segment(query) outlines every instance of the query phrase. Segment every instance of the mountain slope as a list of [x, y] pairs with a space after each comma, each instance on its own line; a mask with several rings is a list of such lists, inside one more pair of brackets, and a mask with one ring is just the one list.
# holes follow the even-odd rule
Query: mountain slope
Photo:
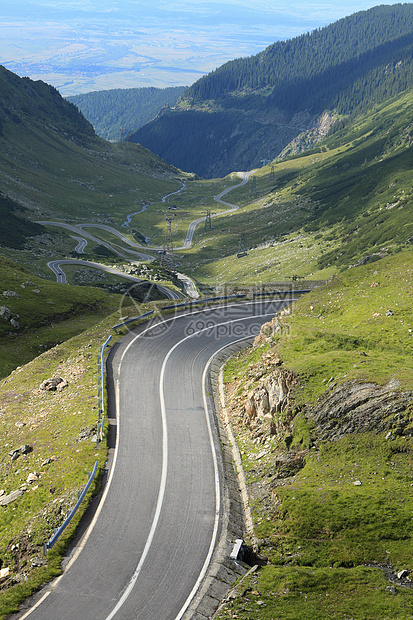
[[[198, 230], [196, 251], [187, 252], [181, 261], [181, 269], [202, 281], [221, 285], [232, 282], [241, 286], [283, 280], [293, 274], [312, 279], [323, 279], [360, 261], [369, 262], [387, 254], [396, 252], [413, 242], [413, 196], [411, 184], [413, 165], [413, 126], [411, 116], [413, 104], [413, 88], [355, 118], [324, 141], [322, 145], [299, 155], [281, 159], [256, 171], [248, 184], [233, 191], [227, 199], [241, 208], [233, 214], [214, 220], [212, 230]], [[248, 254], [240, 260], [236, 258], [241, 234], [245, 235]]]
[[175, 165], [205, 177], [222, 176], [232, 171], [260, 166], [262, 159], [272, 159], [298, 134], [311, 128], [324, 111], [332, 112], [330, 126], [336, 115], [347, 115], [364, 110], [413, 85], [412, 51], [413, 47], [413, 4], [398, 4], [390, 6], [381, 6], [354, 14], [327, 27], [288, 41], [276, 43], [256, 56], [231, 61], [197, 82], [184, 93], [179, 109], [165, 113], [130, 136], [130, 140], [142, 144]]
[[136, 204], [142, 205], [179, 187], [176, 178], [177, 171], [141, 146], [129, 144], [111, 144], [97, 137], [91, 124], [82, 116], [74, 105], [63, 99], [55, 89], [41, 81], [35, 82], [27, 78], [20, 78], [0, 66], [0, 177], [2, 197], [0, 202], [3, 230], [15, 230], [16, 242], [10, 236], [10, 243], [1, 236], [0, 243], [13, 247], [22, 243], [22, 235], [41, 232], [38, 226], [16, 222], [16, 216], [31, 220], [59, 218], [95, 218], [98, 213], [102, 219], [123, 220], [127, 214], [136, 210]]
[[94, 92], [68, 97], [67, 100], [76, 105], [82, 113], [92, 124], [97, 134], [106, 140], [120, 141], [124, 136], [140, 127], [155, 117], [164, 106], [174, 106], [180, 96], [185, 91], [185, 87], [155, 88], [144, 88], [118, 89]]

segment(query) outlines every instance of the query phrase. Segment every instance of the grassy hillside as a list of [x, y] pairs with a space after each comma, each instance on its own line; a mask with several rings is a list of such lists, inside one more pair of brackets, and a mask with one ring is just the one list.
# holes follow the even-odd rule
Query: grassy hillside
[[[321, 279], [360, 261], [376, 260], [382, 255], [396, 252], [413, 241], [411, 172], [413, 167], [413, 128], [411, 120], [413, 93], [409, 90], [366, 114], [324, 140], [319, 147], [300, 155], [278, 160], [257, 170], [247, 184], [229, 193], [227, 200], [241, 207], [236, 213], [213, 220], [213, 230], [199, 228], [194, 249], [186, 252], [181, 261], [182, 268], [202, 281], [223, 283], [233, 281], [248, 283], [278, 280], [294, 274]], [[236, 259], [242, 233], [249, 251], [248, 256]], [[228, 184], [237, 182], [228, 178]]]
[[97, 134], [104, 139], [119, 142], [129, 133], [136, 130], [157, 115], [164, 106], [174, 106], [180, 96], [184, 91], [186, 87], [153, 88], [155, 87], [145, 88], [120, 89], [92, 92], [76, 96], [68, 97], [68, 101], [74, 104], [92, 124]]
[[[176, 170], [140, 146], [128, 144], [110, 144], [97, 137], [88, 121], [82, 116], [74, 105], [64, 100], [55, 89], [41, 82], [34, 82], [27, 78], [20, 78], [0, 66], [0, 175], [2, 194], [1, 210], [5, 230], [12, 230], [18, 226], [20, 237], [18, 243], [21, 244], [21, 237], [40, 232], [35, 228], [14, 219], [18, 216], [31, 221], [58, 218], [123, 222], [126, 215], [180, 187]], [[17, 215], [13, 202], [6, 203], [7, 198], [26, 210]], [[18, 233], [10, 235], [10, 246], [17, 244], [13, 239]], [[3, 237], [0, 243], [7, 244]]]
[[[409, 250], [371, 264], [348, 270], [322, 288], [315, 290], [294, 305], [291, 313], [280, 317], [281, 330], [256, 348], [232, 360], [225, 373], [230, 413], [238, 437], [252, 505], [256, 536], [270, 563], [242, 584], [219, 618], [266, 619], [281, 617], [293, 620], [343, 618], [384, 620], [390, 618], [409, 619], [413, 612], [411, 581], [405, 577], [413, 571], [411, 524], [413, 504], [411, 499], [413, 436], [413, 251]], [[258, 425], [253, 432], [246, 428], [246, 409], [251, 393], [277, 372], [292, 372], [297, 380], [291, 390], [289, 403], [272, 415], [277, 431], [265, 433]], [[367, 409], [350, 423], [351, 411], [357, 405], [345, 401], [355, 385], [375, 387], [382, 394], [368, 414]], [[320, 421], [320, 411], [325, 409], [330, 413]]]
[[[83, 331], [98, 322], [104, 317], [117, 311], [121, 312], [126, 300], [122, 295], [112, 295], [99, 288], [58, 284], [52, 281], [40, 278], [12, 261], [0, 255], [0, 307], [10, 310], [10, 315], [0, 316], [0, 378], [6, 376], [18, 366], [23, 365], [47, 350]], [[17, 322], [9, 322], [13, 318]]]

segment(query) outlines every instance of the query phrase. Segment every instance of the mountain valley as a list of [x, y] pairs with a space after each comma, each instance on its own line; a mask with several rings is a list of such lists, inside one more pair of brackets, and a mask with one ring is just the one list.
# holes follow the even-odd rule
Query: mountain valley
[[[413, 451], [413, 275], [413, 141], [412, 4], [376, 7], [289, 42], [275, 44], [257, 56], [228, 63], [185, 90], [175, 108], [165, 110], [125, 142], [107, 142], [96, 135], [90, 122], [51, 86], [16, 76], [0, 66], [0, 296], [0, 422], [4, 439], [0, 448], [0, 570], [10, 569], [0, 581], [0, 619], [16, 611], [23, 600], [60, 572], [60, 562], [86, 506], [45, 561], [41, 546], [74, 503], [95, 460], [104, 471], [109, 429], [107, 420], [99, 449], [94, 439], [98, 407], [95, 362], [107, 337], [114, 347], [130, 328], [112, 329], [124, 320], [151, 312], [160, 319], [171, 300], [191, 302], [179, 273], [191, 279], [199, 298], [231, 294], [266, 295], [273, 291], [311, 290], [264, 326], [254, 345], [230, 359], [223, 370], [223, 397], [237, 440], [249, 494], [253, 530], [245, 533], [246, 544], [265, 564], [246, 578], [214, 618], [270, 619], [278, 616], [298, 620], [412, 618], [411, 462]], [[39, 386], [50, 377], [63, 377], [68, 385], [59, 392], [45, 392]], [[57, 261], [69, 284], [58, 283], [49, 263]], [[11, 455], [27, 444], [35, 449], [12, 460]], [[146, 134], [148, 148], [133, 142]], [[18, 490], [15, 502], [2, 503]], [[320, 67], [319, 55], [329, 59]], [[332, 77], [343, 70], [339, 83]]]

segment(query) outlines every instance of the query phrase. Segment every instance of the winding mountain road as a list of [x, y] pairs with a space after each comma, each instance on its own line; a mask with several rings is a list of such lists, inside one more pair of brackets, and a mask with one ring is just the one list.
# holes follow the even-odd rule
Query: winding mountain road
[[[56, 259], [47, 263], [47, 265], [53, 272], [56, 276], [57, 282], [65, 284], [67, 283], [66, 275], [61, 266], [64, 265], [78, 266], [94, 268], [131, 281], [137, 284], [148, 281], [135, 276], [127, 274], [120, 270], [103, 264], [81, 259]], [[168, 299], [175, 300], [182, 298], [177, 292], [172, 290], [165, 286], [155, 283], [154, 284]], [[189, 286], [189, 283], [184, 283], [185, 286]]]
[[116, 418], [110, 421], [117, 430], [116, 445], [108, 481], [94, 519], [62, 576], [52, 583], [36, 605], [18, 617], [39, 620], [174, 620], [192, 617], [188, 609], [208, 570], [222, 527], [222, 464], [207, 371], [212, 358], [229, 343], [250, 338], [258, 333], [261, 325], [290, 302], [285, 300], [272, 300], [219, 306], [181, 315], [142, 326], [124, 338], [111, 354], [114, 382], [110, 389], [116, 393]]

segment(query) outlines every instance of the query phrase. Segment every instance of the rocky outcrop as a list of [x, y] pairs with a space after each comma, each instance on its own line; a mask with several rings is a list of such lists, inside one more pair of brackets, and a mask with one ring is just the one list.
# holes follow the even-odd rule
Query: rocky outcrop
[[335, 441], [341, 438], [348, 433], [374, 431], [379, 432], [387, 431], [390, 437], [400, 435], [413, 435], [413, 425], [410, 421], [413, 416], [413, 392], [400, 390], [398, 381], [393, 380], [383, 386], [372, 383], [347, 382], [329, 390], [320, 398], [315, 406], [308, 411], [308, 417], [316, 424], [314, 433], [317, 439]]
[[2, 495], [0, 498], [0, 506], [6, 506], [13, 502], [24, 494], [24, 489], [19, 489], [14, 491], [7, 495]]
[[326, 137], [331, 128], [338, 119], [330, 114], [328, 111], [324, 111], [320, 116], [316, 118], [311, 128], [308, 130], [301, 133], [296, 137], [283, 149], [279, 155], [279, 159], [283, 159], [289, 156], [298, 154], [315, 147], [322, 139]]
[[259, 385], [249, 392], [245, 405], [243, 421], [246, 426], [257, 435], [266, 435], [270, 434], [275, 435], [281, 439], [289, 428], [289, 426], [294, 416], [293, 411], [293, 406], [291, 398], [291, 390], [298, 380], [291, 371], [287, 371], [280, 369], [274, 369], [271, 373], [262, 380]]

